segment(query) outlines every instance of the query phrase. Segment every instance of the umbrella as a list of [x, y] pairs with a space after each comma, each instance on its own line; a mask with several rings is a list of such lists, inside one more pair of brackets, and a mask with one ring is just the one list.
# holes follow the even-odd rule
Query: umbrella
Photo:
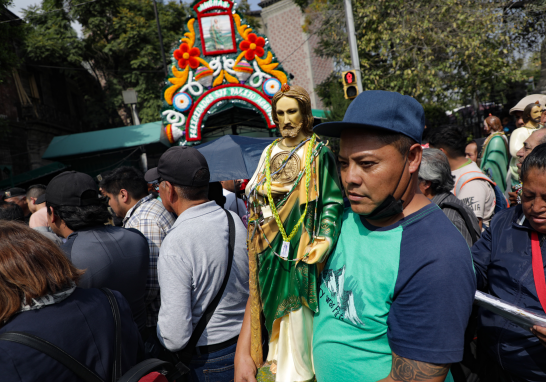
[[213, 141], [196, 146], [196, 149], [202, 153], [206, 159], [209, 167], [211, 177], [210, 182], [227, 180], [242, 179], [250, 179], [257, 169], [262, 152], [276, 138], [256, 138], [234, 135], [227, 135]]

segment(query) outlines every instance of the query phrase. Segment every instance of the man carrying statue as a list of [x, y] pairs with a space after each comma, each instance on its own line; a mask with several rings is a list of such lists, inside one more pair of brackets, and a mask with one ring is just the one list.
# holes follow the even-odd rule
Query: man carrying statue
[[[312, 353], [313, 316], [318, 312], [318, 290], [317, 286], [319, 274], [339, 235], [343, 203], [335, 160], [329, 148], [312, 132], [313, 120], [309, 95], [303, 88], [285, 84], [272, 100], [272, 116], [282, 136], [266, 148], [262, 154], [257, 170], [247, 186], [246, 193], [249, 199], [248, 243], [250, 278], [250, 294], [238, 343], [235, 364], [235, 380], [292, 382], [297, 381], [313, 381], [315, 377]], [[269, 351], [265, 354], [262, 346], [267, 338]]]

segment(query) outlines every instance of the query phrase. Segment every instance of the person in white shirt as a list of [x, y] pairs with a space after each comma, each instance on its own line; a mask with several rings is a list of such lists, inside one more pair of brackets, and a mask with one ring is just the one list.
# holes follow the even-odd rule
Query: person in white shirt
[[471, 159], [465, 157], [465, 148], [467, 143], [467, 139], [463, 131], [459, 126], [451, 125], [446, 125], [435, 128], [429, 139], [430, 147], [439, 149], [447, 156], [455, 181], [454, 194], [469, 207], [471, 208], [478, 219], [480, 228], [483, 230], [489, 224], [494, 213], [495, 203], [495, 194], [492, 186], [493, 182], [489, 179]]

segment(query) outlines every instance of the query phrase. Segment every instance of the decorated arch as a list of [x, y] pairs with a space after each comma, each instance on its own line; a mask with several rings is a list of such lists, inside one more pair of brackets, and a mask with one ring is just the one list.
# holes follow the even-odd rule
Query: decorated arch
[[[216, 111], [232, 107], [252, 110], [261, 115], [263, 129], [275, 129], [271, 114], [271, 99], [284, 83], [288, 83], [288, 77], [272, 51], [266, 38], [254, 32], [244, 21], [230, 0], [203, 0], [192, 3], [193, 17], [185, 22], [185, 34], [170, 53], [171, 61], [165, 87], [162, 92], [162, 107], [161, 116], [166, 135], [172, 144], [185, 145], [198, 144], [202, 138], [202, 131], [206, 124], [207, 118]], [[244, 121], [231, 121], [235, 123]]]

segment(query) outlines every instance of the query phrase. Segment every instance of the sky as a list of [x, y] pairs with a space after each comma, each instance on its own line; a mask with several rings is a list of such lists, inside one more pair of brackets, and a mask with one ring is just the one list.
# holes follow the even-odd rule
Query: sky
[[[27, 8], [32, 5], [39, 5], [41, 2], [41, 0], [14, 0], [12, 4], [8, 9], [20, 17], [23, 17], [23, 9]], [[79, 37], [83, 37], [82, 28], [80, 24], [76, 22], [72, 22], [72, 26], [76, 31]], [[257, 4], [262, 0], [248, 0], [252, 10], [259, 10], [261, 9]], [[157, 1], [163, 1], [159, 0]]]
[[[31, 5], [38, 5], [42, 2], [41, 1], [33, 0], [14, 0], [12, 5], [8, 8], [14, 13], [20, 17], [22, 17], [22, 9], [26, 8]], [[261, 9], [257, 4], [262, 1], [260, 0], [248, 0], [248, 1], [251, 6], [251, 10], [257, 10]]]

